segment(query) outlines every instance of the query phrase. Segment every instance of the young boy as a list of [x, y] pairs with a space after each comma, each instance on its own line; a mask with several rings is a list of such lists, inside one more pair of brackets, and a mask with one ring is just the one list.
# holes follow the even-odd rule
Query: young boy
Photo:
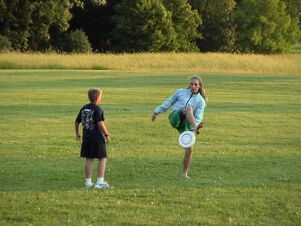
[[[85, 169], [85, 174], [86, 178], [85, 187], [90, 188], [94, 186], [94, 188], [112, 188], [104, 179], [107, 157], [106, 147], [105, 140], [108, 144], [111, 140], [111, 139], [107, 129], [104, 123], [104, 113], [102, 109], [97, 105], [101, 103], [102, 97], [102, 90], [94, 88], [88, 90], [88, 96], [90, 103], [83, 106], [80, 111], [75, 121], [75, 125], [76, 141], [82, 141], [81, 152], [80, 156], [86, 158]], [[99, 159], [98, 170], [98, 176], [96, 184], [94, 185], [91, 180], [92, 174], [92, 167], [94, 158]], [[79, 131], [79, 124], [82, 123], [83, 131], [83, 138]]]

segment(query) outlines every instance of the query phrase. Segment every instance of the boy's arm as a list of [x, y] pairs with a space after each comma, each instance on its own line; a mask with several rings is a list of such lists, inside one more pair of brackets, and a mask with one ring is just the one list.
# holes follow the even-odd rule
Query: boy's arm
[[99, 129], [101, 132], [102, 133], [103, 133], [106, 139], [106, 141], [108, 144], [111, 140], [111, 138], [106, 127], [104, 123], [104, 121], [99, 121], [98, 123]]
[[75, 127], [76, 139], [77, 141], [81, 141], [81, 137], [82, 138], [80, 133], [79, 132], [79, 124], [76, 120], [75, 123]]

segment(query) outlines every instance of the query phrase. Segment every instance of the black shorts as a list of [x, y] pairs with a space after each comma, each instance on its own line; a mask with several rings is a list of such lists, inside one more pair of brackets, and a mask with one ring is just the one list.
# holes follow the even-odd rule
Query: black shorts
[[103, 158], [107, 158], [106, 144], [98, 140], [86, 141], [84, 140], [82, 143], [80, 156], [82, 157], [89, 158], [99, 158], [97, 159]]

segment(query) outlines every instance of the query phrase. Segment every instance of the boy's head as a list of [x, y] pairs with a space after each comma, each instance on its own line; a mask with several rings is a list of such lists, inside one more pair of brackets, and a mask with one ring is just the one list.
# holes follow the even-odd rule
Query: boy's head
[[95, 103], [99, 104], [101, 102], [102, 90], [101, 90], [97, 88], [92, 88], [88, 90], [88, 97], [91, 103]]

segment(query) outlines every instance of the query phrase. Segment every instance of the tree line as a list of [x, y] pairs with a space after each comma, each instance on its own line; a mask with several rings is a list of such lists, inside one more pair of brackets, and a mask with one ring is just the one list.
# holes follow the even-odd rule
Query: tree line
[[130, 53], [137, 52], [229, 52], [270, 54], [277, 53], [286, 53], [290, 47], [300, 40], [300, 13], [301, 5], [300, 0], [46, 0], [0, 0], [0, 51], [39, 51], [43, 52], [50, 51], [79, 53], [96, 52]]

